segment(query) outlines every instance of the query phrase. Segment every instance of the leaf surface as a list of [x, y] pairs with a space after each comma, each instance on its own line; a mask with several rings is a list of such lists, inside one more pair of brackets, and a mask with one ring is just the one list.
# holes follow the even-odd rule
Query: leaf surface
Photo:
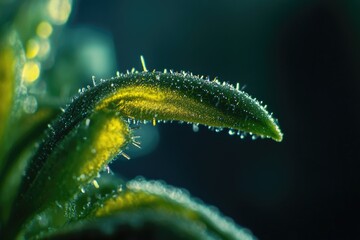
[[[89, 189], [85, 194], [81, 195], [70, 204], [69, 203], [67, 212], [68, 220], [63, 220], [63, 226], [49, 226], [44, 227], [39, 236], [45, 236], [54, 239], [68, 238], [79, 239], [84, 237], [93, 239], [111, 237], [117, 237], [123, 239], [130, 239], [141, 236], [151, 236], [155, 239], [229, 239], [247, 240], [255, 239], [248, 230], [237, 225], [231, 220], [223, 216], [216, 208], [208, 206], [198, 200], [195, 200], [184, 190], [172, 187], [160, 181], [147, 181], [142, 178], [138, 178], [129, 182], [125, 185], [121, 184], [117, 186], [101, 179], [99, 181], [101, 187], [96, 191]], [[87, 199], [87, 204], [82, 204], [83, 200]], [[28, 233], [27, 238], [35, 237]], [[105, 190], [101, 190], [104, 186]]]

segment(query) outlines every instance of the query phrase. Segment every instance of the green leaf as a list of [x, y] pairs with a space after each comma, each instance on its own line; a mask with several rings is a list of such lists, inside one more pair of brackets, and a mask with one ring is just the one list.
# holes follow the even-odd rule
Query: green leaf
[[[82, 188], [92, 181], [98, 174], [128, 143], [131, 139], [130, 130], [127, 125], [117, 114], [110, 112], [96, 112], [91, 115], [91, 119], [85, 119], [68, 134], [66, 136], [49, 155], [47, 160], [38, 172], [33, 180], [29, 183], [27, 191], [21, 192], [21, 196], [14, 205], [14, 210], [11, 221], [13, 225], [19, 227], [22, 221], [55, 203], [60, 206], [77, 194], [81, 193]], [[51, 130], [53, 126], [49, 126]]]
[[141, 178], [127, 182], [126, 189], [122, 192], [118, 193], [118, 196], [111, 196], [101, 204], [98, 208], [93, 211], [93, 216], [102, 217], [116, 214], [131, 213], [141, 213], [149, 210], [153, 212], [153, 219], [158, 214], [164, 214], [176, 217], [194, 225], [203, 232], [218, 239], [253, 239], [248, 230], [244, 229], [237, 225], [231, 220], [222, 216], [215, 207], [210, 207], [197, 200], [192, 199], [186, 191], [175, 188], [158, 181], [147, 181]]
[[96, 178], [99, 188], [96, 188], [92, 182], [82, 187], [83, 191], [79, 191], [79, 193], [66, 201], [62, 202], [57, 201], [49, 204], [45, 209], [34, 216], [22, 227], [23, 236], [27, 239], [41, 235], [48, 235], [54, 232], [58, 232], [68, 228], [72, 228], [73, 224], [87, 218], [91, 213], [95, 207], [101, 205], [104, 199], [106, 199], [116, 193], [119, 188], [125, 187], [125, 182], [119, 178], [104, 172]]
[[[102, 176], [99, 180], [100, 189], [87, 189], [86, 193], [80, 195], [67, 205], [66, 215], [68, 220], [63, 219], [63, 224], [54, 225], [54, 221], [47, 216], [47, 221], [52, 223], [48, 225], [42, 226], [42, 230], [35, 231], [35, 235], [25, 231], [25, 238], [40, 237], [58, 239], [71, 237], [72, 239], [91, 238], [117, 237], [123, 239], [130, 239], [141, 236], [151, 236], [156, 239], [255, 239], [249, 231], [237, 225], [231, 220], [223, 216], [216, 208], [208, 206], [198, 200], [192, 199], [185, 190], [175, 188], [158, 181], [147, 181], [141, 178], [130, 181], [126, 185], [122, 183], [112, 184], [105, 175], [105, 182]], [[34, 221], [44, 222], [45, 214], [40, 219]], [[28, 229], [35, 228], [33, 223]]]
[[[105, 82], [99, 85], [100, 94], [101, 98], [94, 101], [94, 107], [97, 109], [113, 109], [120, 112], [124, 116], [138, 120], [146, 120], [150, 121], [159, 120], [177, 120], [202, 124], [214, 127], [224, 128], [224, 127], [236, 130], [243, 131], [266, 137], [270, 137], [277, 141], [282, 141], [282, 134], [278, 126], [265, 108], [261, 106], [259, 102], [252, 98], [246, 93], [237, 89], [231, 85], [225, 83], [221, 84], [216, 80], [212, 81], [203, 79], [184, 72], [177, 73], [145, 72], [120, 75], [116, 78]], [[88, 94], [95, 97], [96, 93], [93, 95], [93, 91], [89, 91]]]
[[217, 239], [205, 231], [199, 225], [195, 225], [188, 221], [178, 216], [148, 209], [141, 212], [125, 212], [120, 215], [114, 215], [100, 219], [95, 219], [91, 221], [85, 221], [76, 223], [58, 232], [48, 235], [39, 235], [48, 239], [120, 239], [124, 240], [139, 239], [150, 239], [163, 240], [167, 239], [182, 240], [195, 239], [202, 240], [213, 240]]
[[221, 84], [217, 81], [209, 81], [186, 73], [135, 72], [127, 74], [122, 74], [115, 78], [101, 82], [96, 87], [80, 90], [81, 93], [66, 110], [63, 115], [52, 124], [52, 129], [48, 131], [48, 137], [40, 147], [34, 159], [35, 164], [29, 170], [27, 175], [30, 180], [36, 175], [57, 143], [82, 121], [95, 111], [105, 110], [118, 112], [120, 116], [138, 121], [151, 121], [155, 125], [158, 120], [176, 120], [222, 128], [226, 127], [235, 130], [249, 132], [266, 137], [270, 137], [277, 141], [282, 141], [282, 134], [278, 126], [266, 109], [244, 92], [240, 91], [228, 84]]
[[15, 196], [18, 192], [18, 188], [21, 182], [27, 164], [33, 153], [36, 142], [37, 142], [47, 126], [48, 122], [56, 116], [61, 110], [47, 107], [40, 107], [37, 112], [30, 115], [23, 115], [17, 122], [18, 126], [12, 135], [16, 135], [15, 140], [11, 143], [11, 147], [7, 152], [3, 153], [6, 159], [11, 159], [11, 161], [7, 161], [4, 166], [2, 172], [0, 172], [0, 216], [3, 223], [7, 218]]
[[[27, 176], [30, 182], [35, 178], [50, 154], [57, 145], [66, 135], [82, 121], [87, 118], [95, 111], [115, 111], [122, 117], [139, 121], [152, 121], [155, 126], [157, 120], [179, 120], [221, 128], [226, 127], [237, 130], [249, 132], [281, 141], [282, 134], [274, 120], [265, 108], [247, 94], [227, 84], [220, 84], [216, 81], [208, 81], [185, 73], [135, 72], [130, 74], [120, 75], [116, 78], [102, 82], [95, 87], [81, 90], [80, 94], [65, 111], [51, 126], [47, 133], [48, 136], [39, 148], [33, 159], [34, 164], [27, 170]], [[25, 191], [29, 184], [25, 184]]]

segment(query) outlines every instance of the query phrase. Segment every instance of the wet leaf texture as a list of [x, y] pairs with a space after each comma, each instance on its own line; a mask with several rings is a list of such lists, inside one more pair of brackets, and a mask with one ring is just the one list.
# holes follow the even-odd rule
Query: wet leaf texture
[[[38, 149], [26, 174], [27, 178], [23, 186], [23, 190], [26, 201], [31, 201], [39, 193], [33, 189], [43, 189], [42, 185], [48, 176], [57, 175], [64, 181], [64, 186], [68, 185], [77, 188], [93, 179], [102, 167], [119, 152], [122, 151], [131, 138], [129, 129], [126, 122], [137, 121], [179, 120], [199, 124], [248, 132], [281, 141], [282, 135], [277, 124], [264, 107], [246, 93], [238, 90], [230, 85], [204, 79], [184, 73], [134, 72], [135, 73], [124, 74], [110, 80], [102, 81], [94, 87], [82, 90], [59, 118], [49, 126], [45, 140]], [[54, 192], [61, 199], [68, 195], [67, 190]], [[73, 176], [61, 176], [62, 172], [71, 172]], [[107, 135], [112, 136], [111, 140], [106, 139]], [[48, 180], [48, 184], [52, 181], [56, 182], [59, 180]], [[72, 169], [76, 164], [76, 172]], [[96, 124], [97, 120], [102, 123]], [[111, 129], [115, 132], [109, 133]]]

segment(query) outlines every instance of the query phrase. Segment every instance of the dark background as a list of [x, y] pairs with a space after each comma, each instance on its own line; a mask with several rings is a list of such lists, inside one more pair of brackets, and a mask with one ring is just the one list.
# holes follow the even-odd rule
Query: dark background
[[[157, 147], [145, 156], [134, 157], [129, 161], [121, 160], [111, 165], [112, 170], [128, 178], [141, 175], [149, 179], [161, 179], [172, 185], [189, 190], [192, 195], [218, 207], [224, 214], [234, 219], [237, 223], [250, 229], [260, 239], [352, 239], [359, 235], [360, 225], [359, 214], [360, 192], [359, 169], [359, 131], [360, 27], [360, 1], [278, 0], [245, 0], [199, 1], [181, 0], [175, 1], [145, 0], [109, 1], [88, 0], [77, 3], [68, 26], [71, 33], [86, 28], [90, 33], [83, 35], [77, 40], [84, 44], [98, 38], [112, 50], [107, 52], [109, 63], [95, 54], [95, 68], [105, 64], [101, 77], [114, 76], [116, 70], [124, 71], [133, 67], [141, 69], [139, 55], [144, 54], [148, 69], [165, 69], [184, 70], [233, 83], [239, 82], [247, 92], [265, 102], [278, 120], [284, 134], [284, 142], [278, 143], [268, 140], [252, 140], [229, 136], [226, 131], [217, 134], [202, 127], [195, 134], [189, 124], [161, 124], [157, 126], [159, 137]], [[90, 76], [99, 72], [88, 68], [88, 77], [85, 81], [90, 81]]]

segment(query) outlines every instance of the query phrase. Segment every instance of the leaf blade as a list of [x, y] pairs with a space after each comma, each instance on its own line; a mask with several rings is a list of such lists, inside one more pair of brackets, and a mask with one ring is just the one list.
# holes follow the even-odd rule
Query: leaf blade
[[27, 191], [21, 191], [14, 205], [12, 215], [9, 224], [15, 227], [20, 228], [22, 224], [30, 219], [35, 214], [54, 204], [61, 206], [72, 198], [77, 194], [81, 193], [81, 188], [85, 186], [94, 179], [103, 168], [127, 145], [130, 140], [131, 134], [127, 124], [116, 114], [112, 112], [97, 112], [91, 115], [91, 121], [87, 119], [82, 122], [76, 127], [61, 141], [48, 157], [47, 160], [36, 174], [33, 179], [28, 179]]
[[[225, 217], [214, 208], [206, 205], [198, 200], [194, 199], [185, 191], [165, 184], [159, 181], [148, 181], [142, 178], [133, 179], [124, 186], [120, 181], [120, 185], [113, 184], [114, 179], [108, 179], [104, 176], [99, 179], [100, 189], [93, 189], [81, 195], [70, 204], [68, 208], [75, 209], [76, 206], [83, 211], [80, 218], [77, 210], [74, 210], [73, 218], [63, 221], [63, 225], [51, 226], [43, 226], [43, 230], [38, 232], [40, 236], [44, 236], [56, 239], [63, 237], [69, 237], [77, 239], [82, 236], [91, 236], [93, 233], [97, 238], [109, 236], [110, 232], [112, 237], [117, 237], [121, 236], [125, 239], [133, 237], [145, 232], [158, 237], [165, 236], [172, 239], [235, 239], [246, 240], [255, 239], [250, 231], [237, 225], [231, 220]], [[37, 235], [27, 234], [26, 238], [37, 237]], [[155, 231], [148, 231], [149, 226]], [[101, 188], [105, 186], [105, 190]]]
[[152, 121], [157, 119], [164, 120], [181, 120], [218, 127], [227, 127], [270, 137], [278, 141], [282, 141], [282, 133], [272, 117], [259, 103], [244, 92], [239, 91], [229, 85], [221, 85], [216, 82], [211, 82], [195, 76], [178, 73], [144, 72], [136, 72], [128, 74], [123, 74], [115, 78], [105, 81], [98, 85], [81, 93], [69, 106], [57, 120], [51, 124], [52, 128], [47, 131], [47, 137], [38, 150], [33, 159], [35, 163], [27, 170], [27, 176], [31, 181], [46, 161], [49, 155], [59, 142], [74, 128], [82, 121], [87, 118], [95, 111], [115, 111], [125, 118]]
[[119, 111], [126, 116], [142, 120], [150, 120], [154, 119], [165, 120], [178, 120], [207, 125], [215, 127], [225, 127], [248, 132], [272, 138], [277, 141], [282, 141], [282, 134], [276, 122], [262, 105], [246, 93], [238, 90], [229, 84], [221, 84], [216, 81], [205, 80], [199, 77], [183, 73], [143, 72], [121, 75], [116, 79], [103, 83], [104, 92], [114, 92], [95, 105], [95, 109], [113, 108]]

